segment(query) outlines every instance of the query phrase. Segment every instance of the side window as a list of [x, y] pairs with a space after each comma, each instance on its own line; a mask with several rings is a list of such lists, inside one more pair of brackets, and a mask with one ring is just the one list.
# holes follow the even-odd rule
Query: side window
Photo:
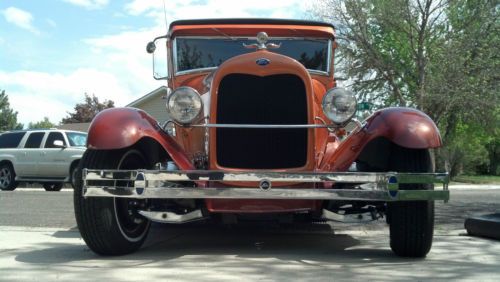
[[53, 144], [55, 140], [58, 140], [63, 141], [64, 145], [66, 145], [67, 146], [62, 133], [58, 132], [50, 132], [47, 139], [45, 143], [45, 148], [58, 148]]
[[25, 148], [40, 148], [41, 143], [44, 135], [46, 133], [42, 132], [33, 132], [35, 133], [31, 133], [28, 138], [25, 145]]
[[7, 133], [0, 135], [0, 148], [17, 148], [21, 140], [27, 132], [13, 132], [11, 133]]

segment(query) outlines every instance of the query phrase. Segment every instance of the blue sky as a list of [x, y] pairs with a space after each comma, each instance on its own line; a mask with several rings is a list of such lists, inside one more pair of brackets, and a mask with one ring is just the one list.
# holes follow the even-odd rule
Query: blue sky
[[[0, 5], [0, 89], [6, 91], [12, 106], [18, 113], [18, 120], [23, 123], [41, 121], [46, 115], [52, 122], [57, 123], [71, 111], [76, 103], [83, 101], [84, 93], [94, 94], [102, 100], [107, 99], [113, 100], [117, 106], [123, 106], [162, 85], [152, 78], [151, 57], [145, 51], [145, 44], [153, 38], [166, 32], [162, 0], [130, 0], [126, 1], [100, 0], [1, 0]], [[284, 18], [303, 18], [307, 6], [306, 1], [290, 0], [263, 0], [241, 1], [219, 0], [165, 0], [168, 24], [173, 20], [194, 18], [261, 17]]]

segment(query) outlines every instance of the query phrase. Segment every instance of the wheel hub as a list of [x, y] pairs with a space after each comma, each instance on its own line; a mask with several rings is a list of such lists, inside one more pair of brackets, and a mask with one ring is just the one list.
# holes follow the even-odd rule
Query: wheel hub
[[11, 179], [11, 175], [10, 171], [6, 168], [4, 168], [0, 170], [0, 187], [2, 188], [6, 188], [10, 183]]

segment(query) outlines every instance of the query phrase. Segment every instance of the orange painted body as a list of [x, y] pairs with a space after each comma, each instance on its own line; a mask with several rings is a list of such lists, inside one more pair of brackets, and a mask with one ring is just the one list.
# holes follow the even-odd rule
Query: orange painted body
[[[363, 126], [342, 141], [334, 134], [329, 132], [326, 128], [308, 129], [308, 137], [307, 160], [304, 166], [286, 170], [315, 172], [324, 171], [346, 171], [364, 147], [374, 138], [383, 137], [401, 146], [411, 148], [434, 148], [441, 145], [439, 133], [433, 122], [424, 114], [416, 110], [405, 108], [390, 108], [377, 112], [368, 118]], [[142, 111], [129, 109], [115, 109], [102, 112], [94, 119], [89, 132], [89, 148], [100, 149], [126, 148], [145, 137], [153, 138], [161, 145], [182, 170], [194, 169], [193, 157], [198, 154], [207, 154], [209, 170], [239, 171], [243, 170], [223, 167], [217, 163], [215, 129], [208, 129], [208, 140], [209, 151], [205, 153], [205, 129], [176, 126], [176, 137], [168, 136], [157, 126], [157, 122]], [[270, 50], [257, 50], [227, 60], [217, 68], [210, 88], [202, 82], [213, 70], [205, 70], [179, 75], [173, 74], [169, 79], [169, 85], [173, 90], [184, 85], [195, 89], [202, 95], [210, 95], [209, 123], [217, 123], [217, 92], [220, 82], [226, 75], [235, 73], [265, 76], [280, 74], [293, 74], [304, 81], [307, 98], [307, 123], [312, 124], [322, 124], [329, 121], [323, 113], [321, 105], [322, 99], [327, 90], [336, 86], [332, 66], [329, 74], [315, 74], [305, 69], [303, 65], [291, 58], [275, 53]], [[321, 38], [335, 40], [333, 27], [319, 26], [248, 24], [229, 25], [220, 23], [219, 25], [184, 25], [172, 27], [169, 32], [170, 40], [167, 46], [172, 56], [172, 39], [179, 36], [231, 36], [254, 37], [259, 32], [264, 31], [271, 37]], [[211, 212], [249, 213], [280, 212], [319, 211], [322, 201], [300, 200], [205, 200], [207, 209]], [[258, 58], [268, 58], [271, 63], [264, 67], [255, 63]], [[289, 186], [289, 183], [273, 183], [273, 186]], [[241, 186], [241, 183], [225, 183], [225, 185]], [[302, 187], [315, 187], [314, 184], [303, 184]], [[275, 169], [271, 171], [286, 171], [283, 169]], [[336, 44], [331, 44], [333, 53]], [[333, 55], [330, 62], [333, 67]], [[174, 70], [170, 61], [170, 70]], [[223, 183], [215, 183], [216, 187]], [[248, 185], [256, 186], [255, 182]]]

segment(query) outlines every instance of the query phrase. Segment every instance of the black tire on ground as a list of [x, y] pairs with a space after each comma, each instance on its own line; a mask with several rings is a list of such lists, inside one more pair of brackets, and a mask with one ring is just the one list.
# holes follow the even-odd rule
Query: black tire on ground
[[62, 188], [63, 187], [63, 183], [43, 183], [42, 185], [46, 191], [53, 192], [60, 191]]
[[[394, 253], [400, 256], [409, 257], [425, 257], [430, 250], [432, 245], [434, 225], [434, 201], [413, 201], [411, 202], [400, 202], [388, 203], [388, 210], [387, 210], [390, 228], [390, 246]], [[404, 148], [394, 145], [391, 155], [389, 171], [406, 172], [431, 172], [433, 171], [429, 150], [425, 149], [410, 149]], [[420, 185], [410, 184], [400, 185], [400, 189], [417, 190], [433, 189], [433, 185], [423, 184]]]
[[11, 164], [7, 163], [2, 163], [4, 164], [0, 164], [0, 190], [5, 191], [12, 191], [16, 189], [18, 185], [18, 182], [14, 180], [16, 175], [13, 168]]
[[136, 150], [131, 149], [129, 150], [87, 150], [83, 156], [76, 174], [77, 180], [75, 184], [74, 201], [75, 215], [78, 227], [83, 239], [91, 250], [100, 255], [122, 255], [134, 252], [141, 247], [146, 238], [150, 225], [150, 221], [138, 214], [133, 205], [134, 200], [126, 199], [104, 198], [84, 198], [81, 176], [82, 168], [107, 169], [120, 169], [148, 168], [147, 163], [142, 153]]
[[75, 181], [77, 178], [78, 165], [75, 165], [71, 168], [70, 173], [70, 182], [73, 188], [75, 188], [76, 183]]

